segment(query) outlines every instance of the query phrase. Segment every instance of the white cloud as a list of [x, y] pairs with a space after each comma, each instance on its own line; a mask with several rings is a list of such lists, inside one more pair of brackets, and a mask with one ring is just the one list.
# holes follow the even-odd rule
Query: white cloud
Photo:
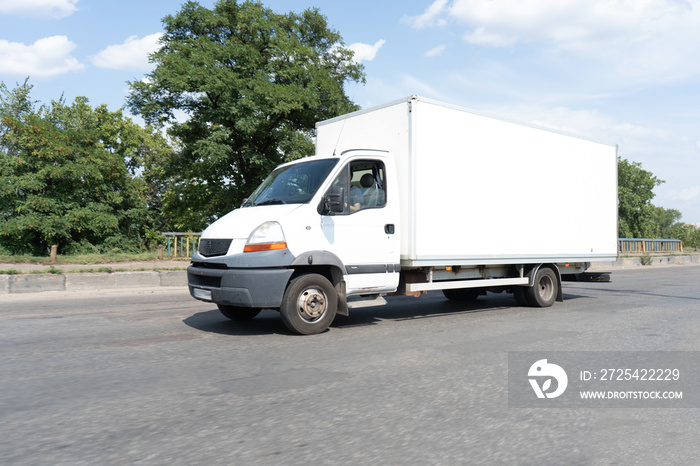
[[534, 105], [515, 105], [517, 106], [498, 107], [492, 112], [520, 122], [524, 122], [571, 134], [593, 138], [598, 138], [602, 137], [601, 131], [607, 132], [618, 124], [592, 110], [572, 110], [562, 106], [553, 107]]
[[700, 74], [700, 4], [700, 0], [454, 0], [436, 0], [420, 15], [406, 19], [416, 28], [454, 24], [464, 28], [463, 37], [469, 44], [492, 47], [509, 47], [519, 44], [533, 44], [560, 56], [579, 59], [583, 58], [607, 64], [607, 69], [620, 77], [642, 81], [671, 82]]
[[700, 199], [700, 186], [691, 186], [687, 187], [672, 189], [666, 189], [664, 192], [664, 198], [671, 202], [691, 202]]
[[144, 37], [140, 39], [136, 36], [132, 36], [126, 39], [124, 43], [117, 45], [110, 45], [91, 58], [92, 63], [97, 67], [110, 69], [140, 71], [148, 71], [154, 66], [148, 62], [148, 55], [158, 50], [159, 46], [158, 42], [163, 33], [156, 33]]
[[694, 16], [691, 4], [670, 0], [504, 0], [499, 1], [479, 0], [454, 0], [447, 10], [449, 17], [472, 29], [478, 35], [486, 35], [497, 46], [503, 43], [546, 41], [555, 41], [561, 48], [574, 49], [611, 45], [610, 41], [618, 42], [622, 40], [647, 41], [655, 34], [666, 32], [673, 26], [683, 22], [689, 16]]
[[437, 56], [443, 54], [447, 47], [443, 44], [441, 44], [425, 52], [424, 55], [427, 57], [432, 57]]
[[683, 201], [692, 201], [700, 198], [700, 186], [694, 186], [688, 188], [682, 189], [679, 194], [679, 199]]
[[74, 57], [69, 54], [76, 48], [76, 44], [68, 40], [67, 36], [57, 35], [38, 40], [30, 45], [4, 40], [0, 40], [0, 62], [2, 66], [3, 73], [23, 77], [29, 76], [34, 77], [46, 77], [84, 70], [84, 66]]
[[473, 44], [497, 47], [506, 47], [514, 45], [517, 41], [517, 38], [512, 36], [502, 34], [495, 32], [491, 32], [484, 27], [477, 27], [474, 31], [466, 33], [463, 37], [466, 41]]
[[350, 96], [354, 89], [368, 91], [364, 94], [369, 97], [358, 103], [364, 108], [368, 108], [388, 102], [397, 99], [402, 99], [414, 94], [424, 97], [445, 101], [449, 101], [449, 96], [439, 90], [433, 85], [412, 75], [403, 74], [401, 75], [393, 75], [389, 81], [385, 81], [375, 75], [369, 75], [366, 85], [352, 84], [347, 91]]
[[655, 125], [643, 125], [617, 120], [610, 116], [602, 115], [597, 111], [584, 109], [573, 110], [563, 106], [531, 105], [524, 104], [492, 107], [486, 111], [490, 114], [510, 119], [514, 121], [528, 123], [566, 133], [592, 139], [607, 144], [620, 144], [620, 155], [626, 159], [630, 153], [646, 153], [657, 148], [667, 148], [677, 143], [678, 136]]
[[416, 29], [420, 29], [436, 25], [439, 26], [443, 26], [446, 24], [446, 20], [440, 17], [448, 3], [448, 0], [435, 0], [426, 10], [423, 14], [411, 17], [407, 16], [402, 19]]
[[353, 60], [358, 63], [365, 61], [372, 61], [376, 56], [379, 50], [386, 42], [384, 39], [381, 39], [372, 45], [361, 43], [355, 43], [348, 46], [348, 48], [354, 52]]
[[403, 75], [400, 80], [398, 88], [403, 89], [402, 96], [405, 96], [414, 94], [430, 98], [446, 101], [448, 100], [446, 95], [435, 87], [410, 75]]
[[77, 11], [77, 4], [79, 0], [0, 0], [0, 14], [18, 14], [30, 16], [35, 16], [59, 18], [65, 17], [70, 15]]

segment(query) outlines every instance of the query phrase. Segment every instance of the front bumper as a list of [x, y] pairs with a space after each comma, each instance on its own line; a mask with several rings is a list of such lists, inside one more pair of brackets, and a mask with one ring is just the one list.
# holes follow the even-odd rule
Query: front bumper
[[219, 304], [252, 308], [276, 308], [280, 307], [286, 286], [294, 270], [290, 268], [227, 268], [223, 269], [195, 266], [191, 266], [187, 269], [189, 292], [194, 298]]

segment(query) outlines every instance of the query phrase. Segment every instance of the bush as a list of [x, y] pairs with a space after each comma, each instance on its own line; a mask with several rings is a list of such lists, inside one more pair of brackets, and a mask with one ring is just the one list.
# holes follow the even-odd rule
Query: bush
[[62, 99], [37, 108], [30, 96], [31, 85], [26, 82], [12, 91], [0, 82], [0, 254], [23, 254], [43, 255], [52, 245], [58, 245], [60, 253], [136, 252], [145, 246], [144, 238], [145, 230], [160, 224], [157, 192], [153, 194], [154, 188], [144, 177], [143, 157], [170, 154], [173, 150], [150, 128], [142, 128], [123, 115], [122, 110], [111, 112], [104, 105], [92, 108], [85, 97], [77, 97], [70, 106]]

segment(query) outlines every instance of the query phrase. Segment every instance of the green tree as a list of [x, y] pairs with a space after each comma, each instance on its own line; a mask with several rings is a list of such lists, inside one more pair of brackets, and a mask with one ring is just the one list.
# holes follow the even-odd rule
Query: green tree
[[177, 229], [200, 229], [212, 220], [237, 206], [261, 181], [266, 174], [279, 163], [307, 155], [313, 151], [311, 136], [315, 122], [358, 109], [345, 94], [344, 82], [364, 82], [363, 66], [352, 62], [352, 51], [343, 47], [341, 35], [328, 27], [326, 19], [317, 9], [308, 9], [301, 13], [277, 14], [255, 1], [220, 0], [211, 10], [192, 2], [185, 3], [179, 13], [163, 18], [165, 33], [161, 40], [161, 49], [150, 56], [156, 68], [142, 81], [132, 82], [128, 104], [133, 113], [140, 113], [148, 123], [170, 124], [170, 134], [181, 143], [180, 150], [164, 170], [175, 181], [164, 197]]
[[650, 202], [654, 196], [653, 189], [664, 182], [650, 172], [643, 169], [640, 163], [620, 159], [618, 162], [619, 236], [631, 238], [665, 238], [682, 240], [685, 249], [694, 248], [700, 245], [700, 229], [692, 225], [680, 222], [683, 213], [675, 209], [668, 209], [654, 205]]
[[674, 230], [671, 228], [682, 218], [682, 213], [675, 209], [666, 209], [662, 207], [652, 206], [652, 217], [654, 224], [654, 236], [658, 238], [674, 238], [673, 234]]
[[669, 227], [667, 235], [664, 237], [682, 240], [684, 251], [694, 250], [696, 247], [700, 247], [700, 229], [694, 225], [685, 223], [678, 222]]
[[643, 238], [653, 236], [658, 232], [654, 219], [655, 207], [650, 203], [654, 196], [653, 189], [664, 182], [650, 172], [643, 169], [639, 162], [631, 162], [621, 158], [618, 162], [618, 198], [619, 202], [618, 211], [619, 224], [618, 229], [618, 235], [623, 238]]
[[[22, 85], [18, 85], [15, 89], [9, 90], [4, 82], [0, 82], [0, 116], [4, 116], [8, 115], [20, 119], [26, 118], [30, 114], [34, 112], [36, 102], [31, 100], [30, 95], [33, 86], [29, 84], [29, 78], [27, 78]], [[6, 130], [0, 125], [0, 136]]]
[[132, 249], [144, 244], [146, 232], [154, 227], [155, 216], [149, 212], [144, 194], [148, 186], [143, 178], [133, 176], [144, 159], [145, 147], [153, 147], [148, 139], [157, 137], [125, 118], [120, 111], [111, 113], [104, 105], [93, 110], [85, 97], [79, 97], [69, 106], [62, 99], [38, 108], [30, 99], [31, 86], [26, 82], [10, 92], [4, 84], [0, 86], [0, 246], [11, 252], [44, 254], [50, 245], [57, 244], [65, 254], [76, 250]]

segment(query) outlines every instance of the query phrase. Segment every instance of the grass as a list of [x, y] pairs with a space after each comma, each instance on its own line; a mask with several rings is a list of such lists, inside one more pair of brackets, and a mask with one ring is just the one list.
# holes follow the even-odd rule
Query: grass
[[651, 265], [653, 262], [652, 256], [647, 254], [641, 256], [641, 264], [644, 266]]
[[[55, 265], [66, 264], [93, 265], [124, 262], [147, 261], [152, 261], [157, 260], [157, 252], [146, 252], [144, 253], [111, 253], [99, 254], [63, 255], [58, 255]], [[45, 257], [26, 255], [0, 255], [0, 263], [9, 264], [25, 264], [52, 265], [49, 257]], [[165, 260], [189, 261], [189, 258], [167, 258], [166, 256]]]
[[88, 268], [80, 268], [62, 269], [53, 267], [53, 266], [48, 269], [36, 269], [24, 272], [16, 269], [0, 269], [0, 275], [13, 275], [28, 274], [32, 275], [41, 274], [54, 274], [59, 275], [64, 274], [87, 273], [104, 273], [127, 272], [160, 271], [180, 271], [185, 270], [185, 264], [181, 267], [161, 267], [147, 268], [143, 267], [137, 268], [116, 268], [110, 267]]
[[[0, 275], [39, 274], [93, 273], [107, 273], [131, 271], [146, 271], [153, 270], [157, 271], [182, 270], [189, 264], [189, 258], [172, 258], [165, 257], [162, 263], [176, 265], [172, 267], [135, 268], [131, 267], [114, 267], [114, 263], [145, 262], [157, 261], [157, 252], [148, 252], [146, 253], [110, 253], [102, 254], [58, 255], [56, 263], [51, 263], [50, 258], [27, 255], [6, 255], [0, 254], [0, 263], [3, 264], [49, 266], [49, 268], [27, 270], [25, 266], [23, 271], [16, 268], [0, 269]], [[88, 267], [75, 267], [75, 265], [84, 265]], [[71, 264], [70, 268], [60, 267]]]
[[65, 272], [61, 269], [56, 268], [52, 266], [47, 270], [33, 270], [27, 273], [32, 274], [51, 274], [60, 275], [64, 273]]

